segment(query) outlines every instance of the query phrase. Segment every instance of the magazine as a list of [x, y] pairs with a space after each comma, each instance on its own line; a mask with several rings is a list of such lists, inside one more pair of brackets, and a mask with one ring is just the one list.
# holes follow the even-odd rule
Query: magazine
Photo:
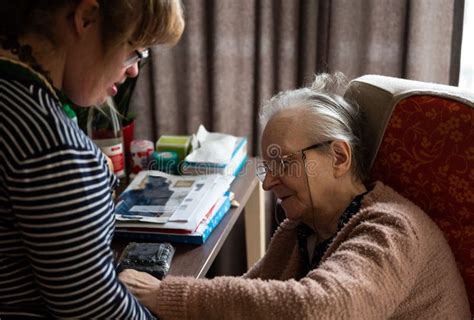
[[221, 198], [206, 215], [194, 231], [173, 230], [171, 229], [153, 228], [151, 224], [144, 224], [140, 227], [127, 227], [121, 224], [115, 229], [115, 235], [118, 237], [143, 241], [161, 241], [183, 243], [201, 244], [205, 243], [207, 239], [230, 209], [230, 201], [228, 195]]
[[132, 182], [120, 196], [115, 212], [118, 225], [122, 223], [141, 225], [148, 223], [157, 224], [155, 227], [175, 229], [194, 230], [206, 214], [230, 187], [233, 177], [218, 175], [194, 176], [179, 176], [167, 174], [161, 171], [150, 170], [139, 172]]

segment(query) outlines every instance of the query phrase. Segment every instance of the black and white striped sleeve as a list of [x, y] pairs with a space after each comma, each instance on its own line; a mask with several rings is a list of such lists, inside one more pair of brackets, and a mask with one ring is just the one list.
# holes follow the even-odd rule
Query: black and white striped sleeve
[[113, 202], [103, 166], [93, 152], [59, 148], [53, 152], [22, 161], [18, 167], [12, 167], [9, 182], [10, 198], [13, 204], [12, 208], [16, 214], [19, 231], [36, 280], [46, 304], [53, 315], [60, 317], [83, 317], [140, 318], [147, 313], [127, 291], [117, 279], [113, 264], [113, 257], [110, 247], [114, 225]]
[[[1, 245], [6, 251], [0, 250], [0, 257], [19, 265], [24, 261], [23, 268], [14, 274], [14, 279], [0, 279], [0, 285], [21, 304], [36, 294], [52, 316], [60, 318], [111, 318], [144, 319], [153, 317], [126, 289], [118, 279], [114, 267], [111, 243], [114, 227], [114, 205], [111, 192], [112, 176], [102, 155], [77, 127], [71, 127], [62, 114], [53, 114], [48, 111], [48, 96], [44, 95], [35, 101], [25, 94], [15, 94], [12, 88], [6, 95], [2, 95], [1, 149], [3, 202], [8, 209], [3, 215], [12, 217], [0, 229], [6, 237], [0, 237]], [[22, 116], [22, 111], [34, 108], [39, 111], [36, 117]], [[26, 286], [30, 289], [29, 296], [22, 296]]]

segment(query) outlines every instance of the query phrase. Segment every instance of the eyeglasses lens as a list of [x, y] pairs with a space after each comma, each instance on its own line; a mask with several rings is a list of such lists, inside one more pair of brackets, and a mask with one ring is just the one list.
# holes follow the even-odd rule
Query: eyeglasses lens
[[149, 49], [145, 49], [140, 51], [139, 50], [135, 50], [133, 54], [125, 61], [124, 65], [127, 69], [128, 68], [139, 62], [144, 59], [148, 58], [149, 54]]

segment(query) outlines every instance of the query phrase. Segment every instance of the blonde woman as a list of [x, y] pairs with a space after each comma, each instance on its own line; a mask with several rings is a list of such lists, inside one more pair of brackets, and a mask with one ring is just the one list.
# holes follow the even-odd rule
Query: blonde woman
[[137, 63], [148, 55], [148, 47], [159, 44], [175, 44], [181, 36], [184, 26], [183, 14], [179, 0], [17, 0], [2, 2], [0, 9], [0, 318], [8, 317], [107, 318], [124, 319], [153, 317], [126, 289], [118, 279], [114, 267], [111, 246], [114, 224], [112, 192], [117, 180], [111, 172], [103, 155], [82, 131], [63, 113], [62, 104], [66, 99], [83, 106], [95, 105], [116, 94], [118, 86], [128, 77], [135, 77], [138, 73]]

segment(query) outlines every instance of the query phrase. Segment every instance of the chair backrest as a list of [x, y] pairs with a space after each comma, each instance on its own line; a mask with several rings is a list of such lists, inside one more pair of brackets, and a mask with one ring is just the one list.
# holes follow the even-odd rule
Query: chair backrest
[[474, 314], [474, 93], [454, 87], [373, 75], [368, 75], [352, 80], [345, 95], [356, 101], [364, 111], [367, 117], [366, 140], [368, 144], [368, 160], [371, 165], [371, 180], [381, 180], [418, 205], [433, 219], [444, 233], [453, 251], [467, 290], [471, 307], [471, 313]]

